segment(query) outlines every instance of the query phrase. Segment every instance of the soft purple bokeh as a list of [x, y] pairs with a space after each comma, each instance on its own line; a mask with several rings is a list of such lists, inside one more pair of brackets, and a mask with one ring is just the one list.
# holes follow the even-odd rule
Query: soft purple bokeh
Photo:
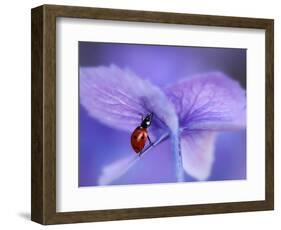
[[[126, 67], [133, 71], [139, 76], [150, 81], [154, 84], [162, 88], [172, 84], [179, 80], [198, 73], [213, 71], [222, 71], [240, 82], [241, 85], [245, 87], [246, 77], [246, 50], [240, 49], [204, 48], [157, 46], [110, 44], [79, 42], [79, 53], [80, 67], [86, 67], [114, 64], [122, 68]], [[80, 130], [79, 137], [80, 141], [79, 150], [79, 186], [88, 186], [97, 185], [97, 182], [103, 168], [107, 165], [130, 154], [134, 154], [129, 144], [130, 134], [109, 127], [100, 123], [96, 120], [90, 117], [82, 106], [80, 106]], [[218, 135], [215, 146], [215, 160], [209, 180], [246, 179], [246, 130], [239, 131], [225, 132]], [[158, 183], [165, 182], [175, 182], [175, 176], [173, 170], [173, 164], [170, 139], [152, 150], [123, 176], [115, 181], [114, 184]], [[195, 179], [185, 174], [185, 181], [192, 181]], [[236, 147], [232, 148], [234, 142]]]

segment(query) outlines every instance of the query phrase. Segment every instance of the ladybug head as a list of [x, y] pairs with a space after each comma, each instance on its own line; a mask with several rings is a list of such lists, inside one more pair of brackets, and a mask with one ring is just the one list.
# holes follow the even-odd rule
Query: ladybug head
[[149, 113], [151, 114], [146, 115], [142, 121], [141, 126], [141, 127], [146, 128], [148, 128], [151, 124], [153, 116], [153, 113]]

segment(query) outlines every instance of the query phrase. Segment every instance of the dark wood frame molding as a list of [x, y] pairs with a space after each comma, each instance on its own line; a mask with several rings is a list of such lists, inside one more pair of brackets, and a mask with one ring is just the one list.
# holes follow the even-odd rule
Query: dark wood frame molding
[[[32, 166], [31, 171], [32, 175], [31, 182], [31, 220], [43, 224], [52, 224], [99, 221], [178, 216], [221, 213], [266, 210], [272, 210], [274, 206], [274, 93], [274, 21], [270, 19], [248, 18], [202, 15], [123, 10], [96, 8], [49, 5], [43, 5], [32, 10], [32, 109], [32, 155], [31, 160]], [[214, 26], [248, 28], [264, 29], [266, 34], [266, 54], [265, 58], [266, 66], [266, 145], [265, 155], [266, 181], [265, 192], [266, 196], [264, 201], [257, 201], [224, 203], [172, 206], [93, 211], [65, 212], [56, 212], [56, 21], [56, 17], [64, 17], [126, 21], [139, 22], [180, 24]]]

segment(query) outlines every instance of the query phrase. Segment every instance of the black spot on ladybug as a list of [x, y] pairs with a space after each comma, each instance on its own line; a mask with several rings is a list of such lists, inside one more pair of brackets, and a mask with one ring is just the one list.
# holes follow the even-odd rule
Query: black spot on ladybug
[[144, 139], [144, 135], [140, 138], [143, 140]]
[[135, 134], [134, 139], [137, 139], [137, 136]]

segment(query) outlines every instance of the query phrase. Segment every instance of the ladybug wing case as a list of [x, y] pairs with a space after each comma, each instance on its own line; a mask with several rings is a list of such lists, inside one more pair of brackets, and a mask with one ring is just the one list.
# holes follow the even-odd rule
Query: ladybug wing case
[[135, 129], [131, 136], [131, 143], [132, 147], [136, 153], [138, 153], [142, 151], [145, 145], [147, 138], [147, 130], [143, 128], [139, 127]]

